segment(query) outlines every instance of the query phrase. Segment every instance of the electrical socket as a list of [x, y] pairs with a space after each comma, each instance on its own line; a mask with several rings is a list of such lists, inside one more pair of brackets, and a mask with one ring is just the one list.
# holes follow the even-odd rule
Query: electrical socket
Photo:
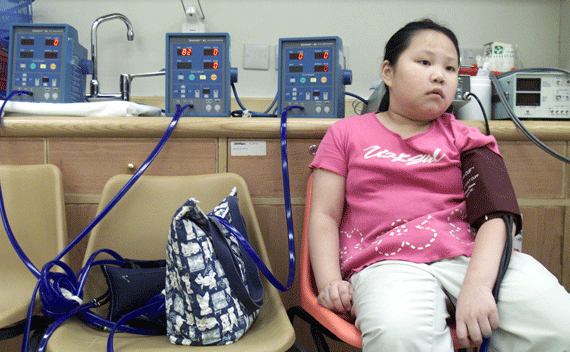
[[245, 44], [244, 51], [244, 69], [259, 70], [269, 70], [269, 45], [259, 44]]

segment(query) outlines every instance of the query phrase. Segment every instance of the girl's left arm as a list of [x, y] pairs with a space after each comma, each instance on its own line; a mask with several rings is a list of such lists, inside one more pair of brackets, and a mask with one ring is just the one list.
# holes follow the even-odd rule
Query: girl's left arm
[[459, 294], [456, 310], [456, 330], [459, 341], [463, 346], [468, 347], [471, 341], [477, 344], [481, 343], [483, 338], [491, 337], [492, 329], [498, 328], [499, 320], [497, 306], [492, 293], [494, 285], [498, 275], [498, 271], [507, 234], [506, 226], [501, 218], [495, 218], [483, 223], [477, 233], [470, 263], [467, 270], [462, 287]]

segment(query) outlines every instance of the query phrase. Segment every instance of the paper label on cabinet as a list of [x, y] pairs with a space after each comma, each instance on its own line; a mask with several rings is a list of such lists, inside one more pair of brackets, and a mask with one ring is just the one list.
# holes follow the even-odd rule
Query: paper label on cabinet
[[231, 156], [266, 156], [266, 141], [232, 141], [230, 148]]

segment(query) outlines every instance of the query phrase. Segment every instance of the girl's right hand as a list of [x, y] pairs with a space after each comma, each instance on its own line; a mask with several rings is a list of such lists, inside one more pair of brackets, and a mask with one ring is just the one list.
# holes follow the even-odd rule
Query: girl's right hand
[[348, 281], [339, 280], [331, 282], [323, 289], [319, 292], [318, 299], [318, 303], [326, 308], [339, 312], [350, 311], [352, 307], [352, 302], [353, 288]]

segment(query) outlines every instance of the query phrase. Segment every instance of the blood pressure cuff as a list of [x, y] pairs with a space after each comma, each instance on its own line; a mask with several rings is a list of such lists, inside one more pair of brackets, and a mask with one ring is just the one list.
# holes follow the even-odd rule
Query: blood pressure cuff
[[493, 218], [501, 217], [504, 214], [512, 214], [515, 219], [518, 234], [522, 227], [522, 218], [514, 190], [504, 163], [502, 157], [492, 151], [486, 147], [481, 147], [464, 151], [461, 155], [463, 186], [465, 195], [467, 216], [468, 220], [472, 227], [478, 229], [484, 222]]

